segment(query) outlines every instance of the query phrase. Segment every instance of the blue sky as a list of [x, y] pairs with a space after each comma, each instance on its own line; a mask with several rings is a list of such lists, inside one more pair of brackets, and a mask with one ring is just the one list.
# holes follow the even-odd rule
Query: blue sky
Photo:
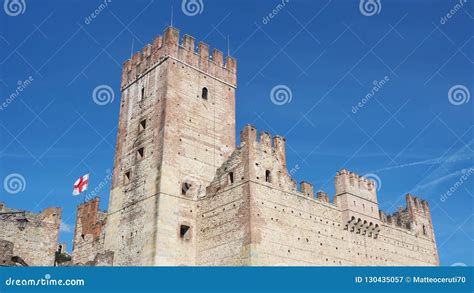
[[[473, 2], [443, 1], [400, 1], [379, 0], [374, 15], [360, 7], [359, 1], [289, 1], [277, 8], [281, 1], [220, 1], [202, 0], [197, 14], [189, 17], [182, 8], [182, 1], [123, 1], [113, 0], [98, 10], [103, 1], [24, 1], [19, 13], [0, 11], [0, 166], [0, 200], [15, 208], [37, 211], [50, 206], [62, 206], [64, 223], [60, 238], [68, 243], [72, 240], [76, 207], [84, 198], [71, 196], [73, 181], [90, 171], [90, 190], [105, 181], [112, 167], [120, 98], [119, 85], [122, 64], [130, 55], [133, 41], [135, 52], [152, 40], [169, 25], [172, 5], [174, 26], [224, 52], [229, 51], [238, 59], [237, 132], [247, 123], [287, 138], [288, 165], [296, 179], [312, 182], [316, 188], [334, 194], [333, 180], [336, 171], [343, 167], [363, 175], [368, 174], [379, 182], [379, 200], [381, 209], [391, 213], [405, 204], [404, 196], [408, 191], [429, 201], [442, 265], [458, 263], [473, 265], [474, 220], [473, 155], [473, 101], [468, 101], [474, 90]], [[94, 89], [101, 85], [111, 86], [115, 96], [104, 105], [95, 104], [92, 95]], [[100, 190], [101, 207], [106, 210], [110, 183]], [[21, 186], [6, 188], [3, 183], [15, 178], [12, 174], [20, 174]], [[271, 93], [285, 88], [285, 93], [272, 101]], [[11, 100], [19, 85], [23, 89]], [[443, 194], [454, 188], [453, 192], [443, 199]]]

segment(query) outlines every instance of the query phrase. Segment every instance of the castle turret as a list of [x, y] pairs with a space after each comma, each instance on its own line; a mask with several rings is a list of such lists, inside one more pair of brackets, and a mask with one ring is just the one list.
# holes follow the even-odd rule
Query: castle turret
[[335, 203], [338, 205], [342, 212], [343, 223], [348, 230], [358, 233], [371, 235], [380, 228], [379, 208], [377, 198], [375, 183], [367, 178], [358, 175], [345, 169], [343, 169], [336, 173], [335, 182], [335, 191], [336, 189]]
[[121, 87], [121, 102], [114, 168], [104, 245], [105, 249], [114, 252], [114, 265], [191, 265], [195, 263], [195, 221], [196, 200], [205, 190], [214, 177], [216, 171], [235, 149], [235, 100], [237, 61], [230, 56], [224, 57], [222, 51], [215, 49], [209, 55], [209, 44], [199, 43], [197, 53], [195, 47], [196, 41], [194, 37], [185, 34], [180, 40], [180, 31], [173, 27], [167, 27], [161, 36], [156, 37], [152, 44], [147, 45], [124, 63]]

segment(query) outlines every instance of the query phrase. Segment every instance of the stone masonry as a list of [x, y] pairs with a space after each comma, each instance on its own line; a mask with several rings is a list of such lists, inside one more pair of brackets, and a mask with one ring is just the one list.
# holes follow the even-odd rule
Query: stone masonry
[[149, 45], [125, 62], [122, 73], [120, 113], [112, 183], [108, 211], [102, 213], [98, 208], [99, 200], [95, 199], [79, 206], [74, 241], [73, 262], [78, 264], [127, 266], [162, 265], [235, 265], [239, 266], [302, 265], [386, 266], [401, 265], [438, 265], [439, 261], [428, 202], [407, 194], [407, 207], [389, 215], [379, 209], [375, 183], [343, 168], [336, 173], [334, 199], [321, 190], [315, 196], [313, 186], [305, 181], [299, 185], [291, 178], [286, 165], [285, 138], [256, 130], [253, 126], [247, 125], [240, 134], [240, 144], [236, 147], [235, 128], [235, 94], [237, 82], [237, 61], [214, 49], [210, 55], [208, 44], [199, 43], [196, 51], [195, 39], [187, 34], [181, 39], [177, 28], [169, 27]]
[[104, 243], [106, 216], [106, 212], [100, 211], [99, 208], [99, 198], [97, 197], [79, 206], [77, 212], [76, 224], [74, 233], [73, 246], [73, 250], [74, 252], [72, 262], [77, 265], [84, 265], [93, 262], [99, 252], [104, 251]]
[[4, 203], [0, 203], [0, 265], [14, 265], [23, 263], [30, 266], [53, 266], [57, 247], [60, 223], [61, 223], [61, 208], [48, 208], [37, 214], [31, 212], [23, 211], [7, 207]]

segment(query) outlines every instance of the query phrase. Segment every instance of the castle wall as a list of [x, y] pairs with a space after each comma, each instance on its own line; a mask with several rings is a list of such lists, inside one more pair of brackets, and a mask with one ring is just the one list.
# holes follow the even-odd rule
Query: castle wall
[[[187, 265], [195, 263], [196, 237], [188, 237], [196, 233], [196, 198], [205, 193], [205, 187], [211, 182], [216, 170], [231, 153], [235, 145], [235, 101], [236, 61], [228, 56], [225, 63], [222, 52], [215, 49], [210, 57], [208, 46], [200, 42], [198, 52], [194, 51], [194, 39], [186, 34], [181, 41], [178, 29], [170, 27], [163, 34], [124, 64], [122, 76], [122, 94], [114, 172], [104, 244], [105, 249], [115, 252], [114, 262], [118, 265]], [[183, 226], [190, 228], [186, 237], [182, 237], [181, 232]], [[145, 130], [140, 122], [147, 118]], [[187, 186], [183, 193], [183, 184]]]
[[[214, 50], [210, 54], [208, 45], [199, 42], [196, 52], [194, 39], [186, 34], [181, 40], [178, 29], [169, 27], [149, 45], [124, 63], [121, 84], [122, 94], [112, 187], [103, 241], [103, 252], [94, 256], [95, 252], [100, 251], [102, 231], [95, 230], [77, 241], [77, 259], [90, 262], [110, 264], [112, 254], [114, 265], [432, 265], [438, 264], [436, 245], [428, 203], [407, 195], [407, 207], [391, 215], [379, 211], [376, 187], [372, 181], [345, 170], [340, 170], [335, 177], [336, 193], [333, 203], [325, 192], [318, 192], [315, 200], [313, 186], [307, 182], [302, 182], [298, 191], [297, 183], [288, 173], [286, 163], [285, 138], [264, 132], [259, 133], [251, 126], [246, 126], [241, 133], [239, 147], [235, 148], [235, 111], [236, 61], [230, 57], [224, 58], [222, 52]], [[86, 225], [94, 227], [98, 221], [83, 220], [76, 228], [83, 231]]]
[[73, 255], [72, 262], [75, 264], [85, 264], [94, 260], [97, 254], [104, 251], [105, 224], [106, 222], [106, 212], [99, 211], [99, 198], [95, 198], [80, 205], [77, 210], [76, 223], [73, 244]]
[[248, 177], [248, 166], [244, 164], [246, 158], [246, 154], [242, 153], [241, 149], [236, 149], [229, 159], [217, 171], [217, 175], [214, 181], [206, 190], [207, 196], [198, 201], [197, 228], [197, 265], [233, 265], [237, 266], [250, 265], [250, 246], [251, 234], [249, 216], [250, 218], [250, 207], [248, 186], [245, 178]]
[[[37, 214], [29, 212], [22, 213], [18, 213], [22, 211], [6, 207], [2, 202], [0, 204], [0, 240], [11, 242], [13, 246], [12, 256], [19, 256], [30, 266], [53, 266], [58, 241], [59, 229], [61, 221], [61, 208], [48, 208]], [[27, 221], [23, 230], [19, 228], [22, 221]], [[15, 213], [17, 214], [1, 214], [2, 213]], [[0, 256], [0, 260], [6, 258]]]
[[371, 237], [344, 229], [342, 218], [342, 213], [336, 205], [324, 203], [300, 194], [283, 191], [265, 185], [260, 182], [254, 182], [255, 193], [251, 195], [251, 201], [255, 208], [256, 215], [255, 220], [251, 224], [258, 233], [252, 247], [252, 265], [340, 265], [344, 266], [371, 265], [378, 266], [391, 265], [409, 266], [424, 265], [438, 265], [435, 242], [425, 235], [417, 235], [412, 231], [390, 225], [383, 224], [377, 238]]
[[[320, 192], [314, 197], [313, 185], [303, 181], [299, 190], [287, 172], [283, 138], [277, 136], [272, 141], [269, 133], [261, 132], [258, 140], [255, 128], [247, 125], [241, 133], [241, 144], [217, 172], [215, 178], [207, 190], [206, 197], [199, 201], [198, 226], [200, 230], [198, 245], [198, 263], [206, 265], [272, 265], [359, 266], [363, 265], [386, 266], [439, 265], [429, 208], [426, 202], [407, 194], [407, 208], [389, 216], [379, 211], [373, 182], [345, 170], [338, 171], [335, 182], [337, 194], [334, 203], [330, 203], [328, 194]], [[363, 217], [354, 225], [348, 215]], [[229, 183], [230, 172], [235, 179]]]

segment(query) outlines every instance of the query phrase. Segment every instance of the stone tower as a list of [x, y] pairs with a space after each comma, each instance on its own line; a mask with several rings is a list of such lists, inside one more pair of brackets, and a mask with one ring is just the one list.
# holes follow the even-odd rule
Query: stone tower
[[104, 248], [114, 252], [114, 265], [192, 265], [196, 263], [196, 236], [197, 199], [205, 193], [205, 187], [212, 181], [216, 171], [235, 149], [235, 114], [236, 60], [230, 57], [224, 59], [222, 51], [214, 50], [210, 57], [208, 45], [200, 42], [196, 53], [194, 37], [186, 35], [180, 41], [179, 30], [170, 26], [158, 38], [123, 64], [119, 125], [114, 164], [113, 178], [105, 234]]

